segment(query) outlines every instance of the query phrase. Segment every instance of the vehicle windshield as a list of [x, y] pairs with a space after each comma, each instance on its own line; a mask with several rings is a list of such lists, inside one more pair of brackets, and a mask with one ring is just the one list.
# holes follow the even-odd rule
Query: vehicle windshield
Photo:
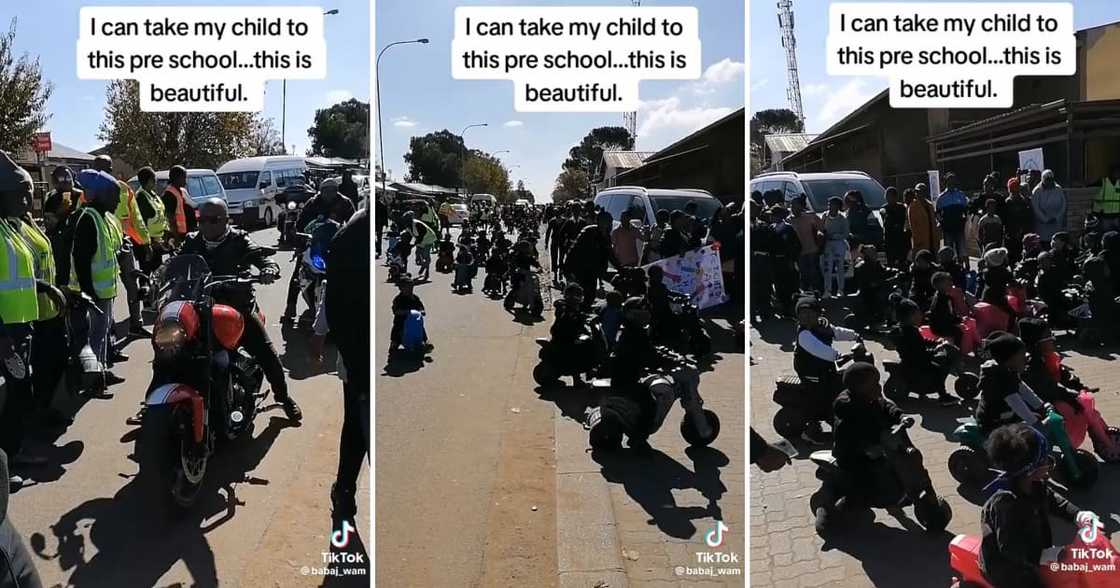
[[259, 175], [258, 171], [247, 171], [243, 172], [230, 172], [218, 174], [218, 178], [225, 189], [228, 190], [252, 188], [256, 187]]
[[709, 221], [714, 215], [719, 208], [721, 204], [718, 200], [712, 197], [701, 197], [681, 195], [657, 195], [650, 198], [655, 208], [655, 213], [660, 210], [667, 210], [671, 212], [675, 210], [679, 210], [683, 211], [688, 203], [695, 203], [697, 207], [696, 217], [703, 221]]
[[178, 255], [170, 259], [167, 263], [164, 270], [165, 287], [168, 292], [168, 300], [192, 299], [197, 296], [203, 280], [210, 272], [207, 262], [199, 255]]
[[828, 199], [834, 196], [842, 198], [849, 190], [856, 190], [860, 191], [868, 208], [874, 210], [885, 206], [885, 190], [878, 182], [870, 178], [856, 178], [812, 179], [802, 179], [801, 184], [805, 187], [812, 209], [818, 213], [828, 209]]

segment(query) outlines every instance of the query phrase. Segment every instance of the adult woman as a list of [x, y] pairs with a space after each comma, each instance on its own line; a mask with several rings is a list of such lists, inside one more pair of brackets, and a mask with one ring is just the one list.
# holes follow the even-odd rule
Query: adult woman
[[833, 197], [829, 199], [829, 210], [823, 218], [823, 231], [825, 240], [821, 262], [822, 272], [824, 276], [824, 298], [828, 298], [834, 279], [836, 283], [836, 296], [844, 296], [845, 282], [849, 251], [848, 239], [850, 234], [850, 227], [848, 219], [841, 210], [843, 202], [840, 197]]

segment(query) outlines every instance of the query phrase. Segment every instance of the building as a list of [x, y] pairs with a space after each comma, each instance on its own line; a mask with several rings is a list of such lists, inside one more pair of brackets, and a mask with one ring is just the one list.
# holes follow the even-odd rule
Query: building
[[626, 151], [604, 151], [592, 181], [596, 191], [617, 185], [616, 178], [621, 173], [638, 167], [654, 153], [652, 152]]
[[799, 133], [775, 133], [764, 136], [764, 149], [760, 166], [767, 171], [783, 171], [782, 162], [785, 158], [803, 149], [816, 138], [817, 134]]
[[12, 154], [13, 160], [31, 174], [35, 184], [32, 206], [35, 211], [41, 210], [46, 193], [50, 191], [50, 173], [57, 166], [69, 167], [76, 174], [83, 169], [90, 168], [94, 159], [94, 155], [77, 150], [53, 140], [51, 150], [41, 155], [35, 153], [30, 147]]
[[785, 158], [781, 164], [787, 171], [821, 171], [856, 170], [868, 172], [886, 186], [909, 187], [927, 177], [928, 170], [957, 173], [965, 189], [979, 189], [983, 176], [994, 169], [1004, 178], [1014, 175], [1019, 166], [1018, 152], [1042, 147], [1045, 166], [1053, 170], [1064, 188], [1082, 188], [1098, 183], [1111, 163], [1120, 162], [1120, 74], [1114, 64], [1120, 52], [1120, 21], [1077, 32], [1078, 72], [1072, 76], [1017, 77], [1015, 81], [1015, 102], [1012, 109], [891, 109], [886, 89], [809, 142], [805, 148]]
[[614, 185], [634, 185], [649, 188], [695, 188], [707, 190], [723, 202], [742, 202], [744, 198], [744, 186], [746, 174], [745, 124], [745, 108], [740, 108], [647, 157], [640, 166], [619, 173], [614, 179]]

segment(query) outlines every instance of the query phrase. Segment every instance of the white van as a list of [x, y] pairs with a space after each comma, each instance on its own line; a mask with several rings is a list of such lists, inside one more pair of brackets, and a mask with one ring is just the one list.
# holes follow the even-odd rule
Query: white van
[[[197, 208], [197, 204], [208, 198], [217, 198], [228, 201], [227, 196], [222, 184], [214, 171], [209, 169], [193, 168], [187, 170], [187, 177], [186, 188], [192, 202], [187, 205]], [[155, 194], [158, 196], [162, 195], [169, 181], [169, 170], [161, 170], [156, 172], [156, 183]], [[135, 192], [139, 189], [139, 182], [137, 176], [133, 176], [127, 182]]]
[[290, 186], [303, 183], [303, 173], [308, 167], [304, 156], [261, 156], [234, 160], [222, 165], [217, 171], [217, 175], [225, 189], [231, 220], [242, 226], [273, 225], [281, 210], [275, 199], [277, 195]]

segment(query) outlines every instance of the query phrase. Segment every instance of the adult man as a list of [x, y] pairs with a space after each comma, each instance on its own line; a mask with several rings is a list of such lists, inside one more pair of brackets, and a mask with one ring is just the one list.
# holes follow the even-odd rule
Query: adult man
[[609, 213], [603, 211], [596, 214], [596, 224], [584, 227], [577, 236], [564, 260], [564, 272], [569, 275], [582, 287], [585, 294], [583, 301], [584, 308], [589, 310], [596, 298], [599, 277], [605, 276], [608, 265], [613, 259], [610, 237], [612, 219]]
[[148, 254], [139, 260], [141, 269], [146, 272], [153, 271], [161, 265], [165, 233], [167, 229], [167, 219], [162, 200], [155, 195], [156, 177], [154, 170], [150, 167], [144, 167], [137, 172], [137, 179], [140, 185], [139, 189], [136, 194], [136, 202], [144, 224], [147, 228], [150, 240]]
[[[9, 219], [25, 216], [30, 206], [33, 185], [30, 174], [14, 163], [6, 153], [0, 152], [0, 242], [6, 252], [0, 259], [0, 367], [0, 372], [6, 380], [6, 400], [0, 412], [0, 449], [12, 457], [14, 464], [39, 465], [45, 461], [41, 458], [34, 458], [21, 454], [26, 422], [33, 406], [32, 385], [29, 372], [32, 325], [39, 313], [37, 291], [50, 292], [54, 287], [35, 278], [36, 257]], [[8, 482], [18, 485], [22, 481], [17, 477], [11, 477]]]
[[823, 226], [819, 217], [811, 211], [806, 208], [805, 195], [791, 200], [791, 206], [793, 217], [791, 223], [796, 233], [800, 246], [800, 252], [798, 260], [798, 269], [800, 273], [800, 286], [802, 291], [821, 291], [823, 286], [823, 279], [820, 263], [820, 242], [817, 237], [822, 233]]
[[[124, 181], [116, 180], [120, 193], [117, 207], [114, 212], [125, 236], [123, 243], [117, 258], [120, 269], [120, 274], [126, 293], [129, 312], [129, 334], [141, 337], [147, 337], [152, 334], [144, 329], [140, 309], [140, 300], [137, 279], [137, 259], [146, 259], [150, 251], [148, 230], [136, 202], [136, 198], [130, 186]], [[112, 175], [112, 159], [107, 155], [100, 155], [95, 158], [93, 165], [96, 170]], [[117, 353], [119, 359], [127, 359]]]
[[354, 215], [351, 219], [336, 235], [331, 243], [328, 255], [325, 309], [328, 326], [345, 368], [343, 424], [340, 439], [338, 472], [331, 490], [332, 511], [335, 519], [353, 520], [357, 510], [356, 500], [357, 482], [363, 458], [367, 457], [369, 449], [369, 408], [370, 392], [369, 369], [370, 347], [369, 315], [370, 309], [369, 280], [370, 276], [369, 249], [369, 212], [364, 209]]
[[1092, 211], [1097, 213], [1101, 225], [1100, 230], [1104, 232], [1120, 228], [1120, 163], [1112, 167], [1110, 175], [1103, 177], [1101, 181], [1101, 187], [1094, 199], [1092, 206]]
[[382, 241], [384, 229], [388, 224], [389, 210], [382, 198], [379, 196], [375, 198], [374, 220], [375, 230], [375, 254], [376, 258], [380, 258], [382, 253]]
[[[269, 258], [267, 251], [254, 243], [244, 230], [230, 228], [227, 204], [218, 198], [209, 198], [199, 206], [199, 230], [184, 242], [181, 253], [203, 256], [214, 275], [236, 275], [248, 270], [250, 266], [259, 268], [262, 283], [269, 284], [278, 280], [280, 272], [278, 265]], [[289, 395], [283, 367], [257, 311], [257, 305], [252, 289], [214, 290], [215, 300], [236, 308], [244, 318], [245, 329], [242, 341], [245, 350], [259, 362], [271, 387], [275, 400], [281, 404], [287, 417], [294, 422], [302, 419], [301, 409]]]
[[430, 275], [431, 258], [430, 253], [432, 248], [438, 240], [438, 230], [422, 220], [416, 219], [414, 213], [411, 211], [404, 214], [403, 230], [411, 233], [416, 252], [417, 278], [427, 281]]
[[621, 268], [638, 266], [640, 259], [639, 244], [642, 239], [641, 232], [633, 226], [634, 209], [626, 209], [620, 216], [620, 225], [611, 232], [611, 238], [614, 255], [619, 267]]
[[353, 179], [353, 170], [347, 168], [343, 170], [341, 181], [338, 187], [338, 192], [350, 200], [352, 207], [356, 209], [360, 200], [358, 187], [356, 183]]
[[89, 169], [81, 172], [78, 179], [85, 188], [88, 201], [78, 212], [74, 224], [68, 285], [71, 291], [83, 293], [92, 298], [97, 309], [89, 311], [86, 319], [89, 323], [89, 345], [100, 364], [105, 385], [120, 384], [124, 379], [108, 371], [113, 320], [113, 302], [116, 296], [120, 269], [117, 257], [125, 239], [119, 220], [111, 213], [119, 206], [120, 192], [118, 181], [106, 172]]
[[339, 182], [334, 178], [326, 178], [320, 184], [318, 193], [304, 204], [296, 223], [297, 230], [302, 232], [306, 229], [307, 225], [321, 216], [334, 220], [340, 224], [345, 224], [355, 212], [355, 205], [346, 197], [340, 197]]
[[968, 199], [964, 192], [959, 189], [956, 175], [950, 172], [945, 175], [944, 181], [946, 188], [938, 197], [935, 203], [935, 207], [941, 230], [946, 245], [953, 248], [958, 258], [967, 266], [968, 255], [965, 245], [965, 225], [968, 203]]
[[1008, 196], [1004, 199], [999, 214], [1003, 223], [1005, 245], [1009, 252], [1009, 259], [1015, 263], [1021, 258], [1023, 236], [1031, 231], [1034, 219], [1031, 204], [1023, 195], [1018, 178], [1014, 177], [1007, 181]]
[[169, 171], [169, 181], [161, 197], [167, 219], [166, 237], [174, 241], [180, 243], [185, 240], [187, 235], [198, 227], [194, 208], [186, 187], [187, 173], [184, 167], [177, 165], [171, 167]]
[[550, 255], [550, 265], [553, 276], [554, 283], [559, 284], [560, 277], [561, 247], [562, 243], [561, 234], [562, 227], [567, 220], [566, 214], [561, 214], [562, 210], [556, 209], [552, 215], [547, 225], [544, 237], [544, 244], [548, 248]]

